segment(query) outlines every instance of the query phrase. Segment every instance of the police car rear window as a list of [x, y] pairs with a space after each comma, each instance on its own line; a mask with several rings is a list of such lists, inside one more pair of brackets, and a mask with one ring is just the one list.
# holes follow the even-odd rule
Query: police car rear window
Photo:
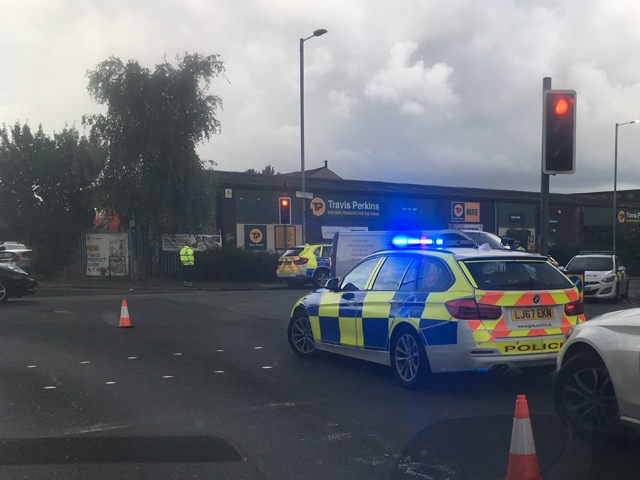
[[283, 255], [284, 257], [291, 256], [298, 256], [302, 253], [303, 249], [304, 248], [291, 248], [287, 250], [286, 250], [284, 254]]
[[514, 260], [504, 261], [488, 260], [484, 261], [474, 260], [467, 260], [462, 262], [467, 268], [477, 285], [479, 289], [504, 291], [513, 290], [542, 290], [565, 289], [574, 288], [568, 278], [545, 261], [520, 261]]

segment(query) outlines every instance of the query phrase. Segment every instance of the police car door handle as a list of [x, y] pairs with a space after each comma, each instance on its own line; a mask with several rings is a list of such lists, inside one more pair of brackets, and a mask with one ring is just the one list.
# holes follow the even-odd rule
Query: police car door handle
[[347, 305], [350, 306], [356, 306], [358, 304], [358, 300], [354, 298], [349, 300], [348, 299]]
[[394, 299], [389, 300], [389, 304], [395, 307], [400, 306], [401, 306], [405, 303], [401, 300], [396, 298], [392, 298]]

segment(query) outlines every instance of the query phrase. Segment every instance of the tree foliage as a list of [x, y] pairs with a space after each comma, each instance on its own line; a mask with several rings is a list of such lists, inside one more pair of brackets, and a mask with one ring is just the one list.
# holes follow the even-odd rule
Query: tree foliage
[[152, 235], [173, 231], [179, 227], [192, 227], [205, 222], [210, 209], [213, 194], [202, 173], [204, 166], [196, 152], [196, 146], [220, 131], [220, 123], [214, 114], [222, 105], [221, 99], [214, 95], [207, 94], [211, 80], [225, 71], [223, 63], [214, 55], [187, 54], [176, 58], [177, 67], [165, 60], [152, 71], [131, 60], [125, 64], [119, 58], [111, 57], [87, 73], [89, 80], [88, 91], [95, 101], [107, 107], [106, 113], [83, 117], [83, 124], [90, 126], [90, 137], [106, 151], [106, 159], [96, 185], [97, 207], [115, 209], [123, 219], [135, 217], [136, 224], [148, 227]]
[[276, 175], [275, 168], [270, 165], [268, 165], [260, 172], [259, 172], [253, 168], [245, 170], [245, 173], [261, 174], [268, 175]]
[[34, 134], [28, 125], [16, 123], [11, 129], [4, 126], [0, 130], [0, 207], [3, 217], [13, 231], [34, 250], [34, 256], [40, 273], [51, 273], [56, 265], [62, 265], [77, 243], [78, 236], [83, 229], [91, 224], [94, 214], [90, 199], [92, 184], [99, 170], [99, 148], [85, 137], [81, 137], [75, 128], [66, 128], [51, 138], [44, 133], [41, 126]]

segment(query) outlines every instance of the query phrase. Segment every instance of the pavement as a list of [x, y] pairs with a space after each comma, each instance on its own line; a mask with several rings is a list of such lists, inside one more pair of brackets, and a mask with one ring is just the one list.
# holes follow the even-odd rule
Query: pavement
[[227, 291], [278, 290], [288, 288], [286, 284], [280, 281], [270, 282], [242, 282], [220, 281], [194, 282], [194, 287], [184, 287], [181, 279], [153, 278], [135, 281], [128, 278], [102, 278], [80, 277], [52, 278], [38, 278], [38, 290], [101, 290], [155, 292], [180, 291]]

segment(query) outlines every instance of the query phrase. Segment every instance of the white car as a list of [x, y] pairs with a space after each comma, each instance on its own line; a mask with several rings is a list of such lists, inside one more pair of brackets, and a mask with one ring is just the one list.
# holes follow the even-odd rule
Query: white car
[[554, 389], [554, 403], [559, 415], [575, 433], [590, 436], [618, 436], [633, 427], [640, 427], [640, 307], [605, 314], [573, 327], [566, 335], [566, 340], [559, 353], [557, 367], [558, 371]]
[[575, 273], [584, 273], [584, 298], [590, 298], [609, 299], [615, 302], [620, 298], [627, 298], [629, 293], [629, 279], [625, 268], [621, 263], [619, 257], [613, 255], [611, 251], [581, 251], [579, 255], [574, 256], [568, 264], [562, 269], [566, 274]]

